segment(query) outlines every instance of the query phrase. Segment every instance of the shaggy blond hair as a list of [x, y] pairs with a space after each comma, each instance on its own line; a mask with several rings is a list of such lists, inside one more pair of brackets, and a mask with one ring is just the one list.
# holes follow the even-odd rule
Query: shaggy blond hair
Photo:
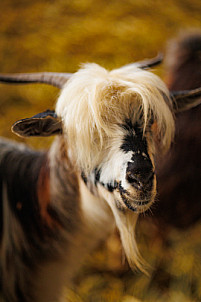
[[155, 75], [147, 71], [138, 68], [132, 65], [109, 71], [96, 64], [85, 64], [79, 71], [72, 76], [63, 89], [56, 105], [56, 113], [62, 118], [69, 145], [78, 166], [83, 170], [88, 172], [101, 162], [103, 155], [101, 151], [107, 148], [108, 141], [114, 134], [114, 128], [123, 123], [126, 118], [131, 118], [135, 121], [140, 121], [140, 116], [144, 117], [142, 127], [145, 129], [148, 122], [152, 117], [157, 123], [158, 135], [164, 149], [168, 148], [173, 137], [174, 131], [174, 122], [171, 110], [171, 103], [168, 90], [164, 83]]

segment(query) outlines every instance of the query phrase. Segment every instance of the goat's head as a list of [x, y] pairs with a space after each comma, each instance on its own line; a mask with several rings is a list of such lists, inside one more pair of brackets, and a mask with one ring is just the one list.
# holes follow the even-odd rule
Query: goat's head
[[120, 231], [124, 247], [129, 261], [132, 267], [133, 255], [138, 253], [132, 242], [134, 239], [131, 220], [134, 214], [147, 210], [154, 200], [156, 193], [156, 182], [154, 160], [154, 156], [156, 149], [156, 141], [160, 142], [161, 150], [166, 151], [169, 147], [174, 134], [174, 111], [187, 109], [200, 103], [201, 89], [190, 91], [170, 93], [163, 82], [155, 75], [143, 69], [153, 66], [160, 62], [159, 58], [154, 60], [128, 65], [110, 72], [95, 64], [86, 64], [75, 75], [63, 74], [51, 74], [28, 75], [0, 76], [0, 81], [37, 82], [44, 82], [60, 87], [62, 91], [56, 106], [56, 114], [51, 111], [47, 111], [32, 118], [19, 121], [14, 124], [13, 131], [23, 136], [38, 135], [45, 136], [62, 132], [68, 143], [69, 149], [69, 155], [86, 184], [91, 191], [107, 201], [113, 212]]
[[153, 158], [155, 151], [155, 141], [157, 136], [161, 138], [161, 144], [164, 149], [168, 147], [172, 139], [174, 131], [174, 122], [170, 107], [169, 92], [161, 80], [156, 76], [148, 72], [132, 66], [125, 67], [109, 72], [95, 64], [87, 64], [74, 75], [65, 86], [57, 103], [56, 112], [61, 118], [74, 161], [91, 190], [100, 194], [106, 191], [113, 195], [113, 201], [118, 209], [123, 211], [127, 209], [137, 212], [141, 212], [147, 209], [155, 198], [156, 190], [155, 168]]

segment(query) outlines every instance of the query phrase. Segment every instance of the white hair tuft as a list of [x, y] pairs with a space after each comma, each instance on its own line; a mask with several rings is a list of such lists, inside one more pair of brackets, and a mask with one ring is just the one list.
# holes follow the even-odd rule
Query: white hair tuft
[[168, 149], [174, 134], [174, 122], [171, 110], [171, 102], [168, 89], [159, 77], [147, 71], [134, 67], [124, 67], [110, 71], [108, 71], [96, 64], [84, 64], [81, 69], [72, 76], [63, 89], [56, 105], [56, 113], [62, 118], [69, 145], [70, 145], [79, 168], [85, 171], [89, 171], [99, 164], [102, 159], [102, 155], [100, 151], [107, 148], [107, 144], [108, 138], [113, 136], [115, 126], [125, 122], [126, 119], [132, 119], [133, 122], [140, 122], [140, 116], [143, 115], [143, 122], [142, 127], [145, 129], [148, 122], [152, 117], [157, 123], [157, 129], [163, 149]]

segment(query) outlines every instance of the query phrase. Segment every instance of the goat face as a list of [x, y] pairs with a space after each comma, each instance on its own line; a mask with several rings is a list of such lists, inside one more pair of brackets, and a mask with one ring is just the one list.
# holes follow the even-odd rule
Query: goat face
[[123, 68], [109, 72], [94, 64], [89, 64], [75, 74], [65, 86], [57, 103], [56, 112], [62, 118], [64, 131], [67, 137], [73, 158], [82, 174], [84, 180], [92, 192], [102, 196], [107, 202], [112, 199], [112, 203], [119, 209], [123, 211], [127, 208], [138, 213], [146, 210], [154, 200], [156, 193], [156, 186], [155, 169], [153, 160], [154, 146], [154, 137], [152, 129], [153, 120], [158, 123], [158, 133], [161, 137], [162, 144], [168, 147], [174, 132], [174, 124], [172, 112], [164, 97], [169, 98], [169, 92], [161, 80], [149, 72], [135, 68], [135, 72]]
[[155, 170], [152, 151], [153, 151], [153, 138], [151, 129], [151, 125], [148, 126], [145, 133], [139, 123], [132, 123], [131, 120], [126, 120], [123, 124], [118, 127], [116, 135], [114, 134], [113, 138], [110, 138], [110, 147], [105, 150], [105, 155], [102, 163], [94, 169], [89, 178], [89, 181], [93, 183], [99, 190], [99, 192], [103, 192], [102, 188], [103, 188], [112, 194], [117, 208], [121, 210], [128, 208], [133, 211], [138, 212], [145, 211], [151, 204], [154, 200], [156, 193], [156, 183]]

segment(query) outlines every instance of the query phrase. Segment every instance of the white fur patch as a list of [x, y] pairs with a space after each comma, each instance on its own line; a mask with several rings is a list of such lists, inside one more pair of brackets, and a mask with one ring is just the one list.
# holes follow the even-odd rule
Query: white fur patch
[[132, 120], [137, 119], [142, 112], [144, 122], [144, 130], [148, 121], [153, 117], [157, 124], [158, 135], [161, 139], [161, 143], [165, 149], [169, 147], [171, 141], [174, 133], [174, 122], [170, 107], [171, 103], [168, 90], [163, 82], [155, 75], [149, 72], [135, 68], [130, 69], [126, 67], [109, 71], [95, 64], [86, 64], [83, 68], [73, 75], [62, 91], [56, 106], [56, 113], [62, 118], [69, 145], [70, 145], [79, 168], [87, 172], [91, 171], [101, 163], [104, 157], [105, 151], [109, 148], [108, 141], [114, 135], [118, 124], [124, 122], [127, 117]]

